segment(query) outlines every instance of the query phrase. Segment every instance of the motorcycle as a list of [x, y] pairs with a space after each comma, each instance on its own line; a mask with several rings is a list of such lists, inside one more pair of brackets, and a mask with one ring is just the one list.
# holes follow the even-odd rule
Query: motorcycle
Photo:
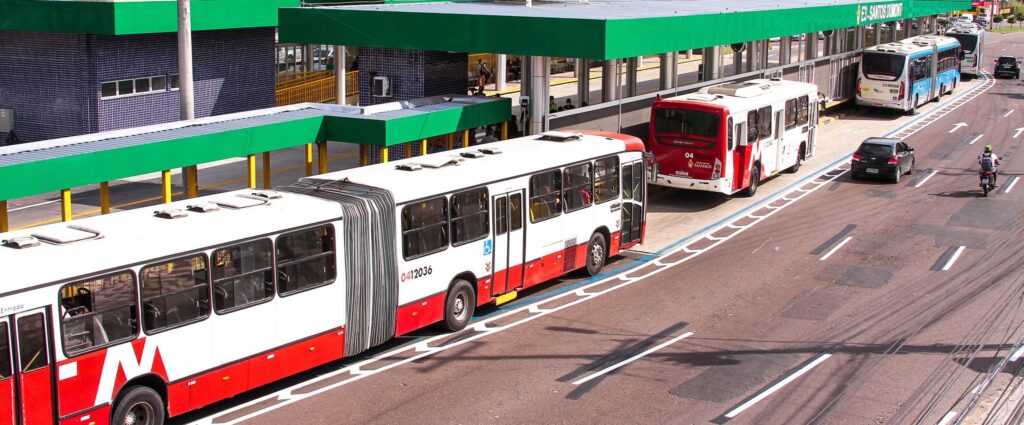
[[983, 196], [987, 196], [989, 192], [995, 188], [994, 179], [994, 172], [988, 171], [981, 171], [980, 174], [980, 186], [983, 191]]

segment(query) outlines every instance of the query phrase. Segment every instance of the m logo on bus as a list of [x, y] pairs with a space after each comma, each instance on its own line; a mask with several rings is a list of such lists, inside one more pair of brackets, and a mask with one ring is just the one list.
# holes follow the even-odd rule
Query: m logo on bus
[[147, 373], [154, 373], [167, 380], [167, 374], [163, 361], [156, 344], [147, 344], [147, 338], [140, 338], [129, 344], [122, 344], [106, 349], [105, 356], [95, 401], [96, 406], [113, 400], [115, 389], [119, 388], [128, 380]]

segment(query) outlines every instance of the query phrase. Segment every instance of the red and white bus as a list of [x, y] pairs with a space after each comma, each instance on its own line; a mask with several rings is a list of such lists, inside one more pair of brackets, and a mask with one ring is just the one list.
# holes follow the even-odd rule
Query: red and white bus
[[733, 194], [740, 191], [749, 196], [754, 194], [760, 182], [786, 169], [797, 170], [802, 161], [813, 154], [816, 139], [817, 103], [817, 86], [808, 83], [759, 79], [742, 82], [729, 83], [703, 88], [697, 93], [657, 100], [652, 107], [648, 149], [655, 155], [657, 168], [655, 184], [668, 187]]
[[549, 133], [311, 177], [273, 191], [241, 190], [162, 205], [158, 211], [135, 210], [1, 234], [0, 261], [4, 275], [0, 292], [0, 424], [153, 424], [327, 362], [364, 351], [391, 338], [441, 321], [450, 331], [465, 328], [478, 305], [512, 300], [517, 292], [578, 269], [597, 275], [609, 257], [644, 240], [646, 199], [643, 143], [630, 136], [602, 133]]

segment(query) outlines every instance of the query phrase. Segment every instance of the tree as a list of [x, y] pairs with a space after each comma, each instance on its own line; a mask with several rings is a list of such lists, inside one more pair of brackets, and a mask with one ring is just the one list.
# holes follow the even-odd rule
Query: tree
[[1013, 24], [1017, 23], [1017, 19], [1016, 15], [1012, 15], [1008, 18], [1007, 22], [1012, 25]]
[[1022, 22], [1020, 21], [1024, 20], [1024, 11], [1019, 11], [1015, 13], [1012, 18], [1014, 18], [1017, 23]]
[[936, 23], [940, 26], [944, 27], [948, 26], [950, 22], [948, 19], [944, 18], [938, 18], [936, 21]]
[[993, 22], [998, 24], [999, 23], [1003, 22], [1004, 19], [1003, 18], [1001, 15], [997, 15], [993, 17]]

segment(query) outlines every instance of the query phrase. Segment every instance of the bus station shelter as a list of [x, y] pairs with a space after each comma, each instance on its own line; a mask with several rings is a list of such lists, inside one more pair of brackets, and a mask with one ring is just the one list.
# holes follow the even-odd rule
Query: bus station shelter
[[[449, 149], [458, 142], [467, 147], [470, 143], [469, 130], [484, 126], [502, 125], [502, 139], [507, 138], [511, 104], [509, 99], [459, 95], [442, 96], [363, 107], [307, 103], [136, 128], [9, 146], [0, 150], [0, 204], [0, 232], [8, 231], [7, 200], [53, 192], [61, 192], [62, 220], [71, 220], [71, 188], [99, 184], [102, 214], [110, 211], [108, 182], [149, 173], [161, 172], [163, 202], [172, 202], [171, 170], [179, 167], [196, 174], [194, 165], [245, 156], [248, 161], [248, 186], [257, 187], [257, 155], [263, 155], [263, 188], [271, 188], [270, 153], [275, 150], [304, 146], [306, 175], [327, 172], [327, 141], [360, 144], [363, 165], [371, 160], [366, 150], [374, 148], [380, 162], [387, 162], [390, 157], [409, 157], [427, 154], [427, 139], [442, 136], [448, 136]], [[191, 175], [185, 191], [189, 199], [198, 195], [197, 175]], [[318, 158], [318, 168], [314, 170], [314, 155]]]

